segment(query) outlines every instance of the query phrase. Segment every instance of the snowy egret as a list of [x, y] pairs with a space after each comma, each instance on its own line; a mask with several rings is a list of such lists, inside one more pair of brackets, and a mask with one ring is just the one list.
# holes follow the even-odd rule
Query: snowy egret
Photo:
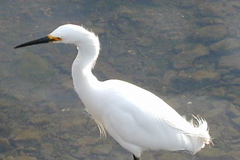
[[105, 130], [124, 148], [133, 154], [134, 160], [140, 160], [141, 152], [148, 150], [167, 150], [171, 151], [186, 150], [193, 154], [199, 151], [207, 144], [211, 143], [211, 138], [209, 134], [207, 122], [204, 119], [195, 117], [197, 124], [193, 124], [193, 120], [189, 122], [181, 116], [171, 107], [161, 99], [152, 93], [142, 88], [124, 81], [118, 80], [114, 80], [100, 81], [92, 74], [92, 70], [99, 54], [100, 46], [98, 37], [93, 33], [80, 26], [71, 24], [66, 24], [59, 27], [52, 32], [48, 36], [22, 44], [15, 47], [18, 48], [42, 43], [55, 42], [68, 43], [76, 45], [78, 50], [78, 53], [72, 65], [72, 75], [74, 87], [89, 113], [98, 125], [101, 134], [106, 135]]

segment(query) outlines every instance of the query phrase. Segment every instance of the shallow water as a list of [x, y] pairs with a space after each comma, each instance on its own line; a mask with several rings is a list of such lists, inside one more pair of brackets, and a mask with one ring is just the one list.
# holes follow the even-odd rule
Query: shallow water
[[71, 23], [82, 25], [92, 30], [99, 35], [102, 48], [99, 58], [94, 70], [95, 75], [101, 80], [116, 78], [131, 82], [149, 90], [161, 97], [180, 113], [190, 118], [192, 114], [199, 114], [208, 121], [214, 146], [206, 147], [194, 156], [179, 152], [154, 151], [144, 152], [142, 159], [153, 160], [157, 159], [166, 160], [172, 159], [185, 160], [237, 160], [240, 156], [240, 103], [239, 99], [240, 93], [240, 4], [239, 0], [220, 0], [216, 1], [204, 0], [200, 1], [188, 0], [181, 2], [174, 0], [152, 0], [147, 2], [130, 0], [121, 1], [101, 0], [91, 0], [51, 1], [9, 0], [1, 2], [0, 11], [1, 58], [0, 65], [1, 82], [0, 95], [0, 159], [61, 160], [93, 159], [97, 160], [108, 159], [128, 159], [132, 158], [130, 153], [121, 148], [111, 137], [104, 139], [99, 138], [99, 132], [96, 125], [85, 111], [83, 106], [73, 89], [70, 70], [72, 62], [76, 55], [76, 48], [70, 45], [48, 44], [14, 50], [13, 47], [21, 43], [44, 36], [62, 24]]

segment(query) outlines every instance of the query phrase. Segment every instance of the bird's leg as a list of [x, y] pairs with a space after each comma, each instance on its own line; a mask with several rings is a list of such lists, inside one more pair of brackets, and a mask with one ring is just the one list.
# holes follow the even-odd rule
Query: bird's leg
[[137, 158], [133, 153], [133, 159], [136, 160], [140, 160], [140, 158]]

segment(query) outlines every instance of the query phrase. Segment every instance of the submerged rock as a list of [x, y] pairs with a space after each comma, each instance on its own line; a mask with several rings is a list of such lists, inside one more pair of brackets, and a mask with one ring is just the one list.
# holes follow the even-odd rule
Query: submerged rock
[[196, 72], [195, 72], [192, 74], [191, 75], [192, 78], [197, 80], [199, 81], [205, 79], [212, 80], [216, 80], [220, 78], [220, 77], [219, 73], [215, 72], [201, 70]]
[[240, 40], [238, 39], [231, 38], [227, 38], [227, 39], [222, 40], [211, 45], [210, 45], [209, 49], [210, 47], [210, 51], [217, 53], [225, 53], [227, 54], [233, 51], [238, 50], [240, 49]]
[[219, 66], [222, 67], [228, 67], [235, 68], [239, 69], [240, 67], [240, 55], [238, 54], [233, 54], [235, 55], [223, 56], [221, 57], [219, 61]]
[[[233, 9], [231, 5], [229, 5], [230, 2], [223, 3], [219, 2], [214, 3], [209, 1], [210, 2], [205, 2], [201, 4], [203, 5], [198, 5], [198, 13], [197, 11], [198, 16], [203, 17], [224, 17], [228, 15], [233, 15], [238, 13], [238, 11], [234, 9]], [[229, 4], [226, 4], [227, 3]]]
[[51, 119], [47, 117], [47, 115], [42, 114], [38, 114], [30, 118], [30, 122], [35, 125], [45, 125], [51, 122]]
[[192, 66], [195, 59], [199, 57], [204, 56], [209, 54], [209, 49], [206, 47], [202, 45], [198, 45], [193, 48], [193, 49], [188, 51], [184, 51], [179, 54], [178, 53], [175, 57], [174, 56], [172, 60], [173, 64], [173, 67], [176, 69], [180, 69], [187, 68]]
[[204, 27], [198, 29], [191, 35], [193, 38], [194, 39], [199, 40], [205, 43], [214, 42], [222, 39], [226, 37], [228, 33], [226, 28], [222, 25], [214, 25], [210, 26]]
[[26, 142], [33, 141], [40, 142], [41, 136], [40, 137], [41, 132], [34, 130], [25, 130], [21, 131], [13, 140], [16, 142], [21, 141], [28, 143]]

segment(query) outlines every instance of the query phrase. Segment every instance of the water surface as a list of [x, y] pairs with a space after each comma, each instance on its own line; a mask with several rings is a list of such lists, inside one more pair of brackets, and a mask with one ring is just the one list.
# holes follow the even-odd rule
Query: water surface
[[114, 1], [106, 0], [72, 0], [68, 1], [58, 0], [47, 1], [15, 0], [1, 1], [0, 14], [1, 27], [0, 32], [2, 39], [0, 43], [1, 48], [0, 75], [1, 73], [0, 104], [0, 159], [64, 160], [91, 159], [99, 160], [106, 159], [128, 159], [132, 158], [130, 153], [121, 148], [111, 137], [104, 139], [99, 138], [99, 132], [96, 126], [84, 109], [83, 105], [73, 89], [70, 70], [72, 62], [76, 55], [76, 48], [70, 45], [50, 44], [35, 46], [16, 50], [12, 48], [21, 43], [47, 35], [60, 25], [67, 23], [83, 25], [98, 34], [101, 42], [101, 53], [94, 70], [95, 75], [102, 80], [113, 78], [121, 79], [138, 85], [151, 91], [161, 97], [180, 113], [187, 116], [190, 120], [192, 114], [199, 114], [208, 121], [210, 128], [210, 133], [213, 138], [214, 146], [206, 147], [194, 156], [179, 152], [154, 151], [144, 153], [142, 158], [152, 160], [158, 159], [165, 160], [173, 159], [184, 160], [237, 160], [240, 156], [240, 113], [239, 109], [240, 83], [240, 22], [240, 0], [204, 0], [200, 1], [188, 0], [180, 2], [176, 0], [153, 0], [149, 1], [119, 0]]

